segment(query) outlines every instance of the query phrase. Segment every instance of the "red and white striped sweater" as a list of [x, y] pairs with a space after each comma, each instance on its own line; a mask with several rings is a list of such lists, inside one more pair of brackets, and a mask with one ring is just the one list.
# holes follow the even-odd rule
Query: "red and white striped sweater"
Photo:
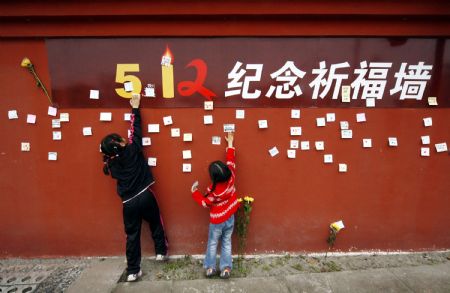
[[214, 191], [209, 194], [212, 184], [207, 188], [208, 196], [206, 197], [197, 190], [192, 193], [193, 199], [200, 205], [210, 207], [210, 222], [213, 224], [219, 224], [224, 222], [230, 218], [237, 210], [240, 204], [237, 199], [235, 185], [235, 148], [226, 148], [226, 163], [230, 170], [232, 175], [228, 181], [217, 183]]

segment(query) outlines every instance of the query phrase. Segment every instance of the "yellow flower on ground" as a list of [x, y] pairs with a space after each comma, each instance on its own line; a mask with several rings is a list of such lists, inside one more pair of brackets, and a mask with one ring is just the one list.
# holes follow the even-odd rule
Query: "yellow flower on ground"
[[32, 64], [29, 58], [25, 57], [25, 59], [24, 57], [21, 63], [21, 67], [28, 67], [32, 66]]
[[242, 202], [242, 198], [238, 198], [237, 200], [239, 203]]

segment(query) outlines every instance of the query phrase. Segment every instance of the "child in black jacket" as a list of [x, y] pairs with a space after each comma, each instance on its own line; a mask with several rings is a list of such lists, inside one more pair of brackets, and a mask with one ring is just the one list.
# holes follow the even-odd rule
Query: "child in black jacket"
[[146, 220], [150, 225], [150, 227], [155, 246], [156, 260], [166, 260], [168, 245], [158, 205], [153, 193], [150, 187], [155, 181], [142, 151], [142, 137], [141, 120], [139, 107], [140, 101], [140, 95], [134, 93], [130, 101], [132, 108], [130, 136], [127, 142], [124, 138], [117, 134], [109, 134], [101, 141], [101, 150], [104, 155], [104, 173], [117, 180], [117, 191], [123, 202], [123, 220], [127, 237], [126, 244], [127, 270], [127, 281], [135, 281], [143, 274], [140, 268], [141, 256], [140, 238], [142, 219]]

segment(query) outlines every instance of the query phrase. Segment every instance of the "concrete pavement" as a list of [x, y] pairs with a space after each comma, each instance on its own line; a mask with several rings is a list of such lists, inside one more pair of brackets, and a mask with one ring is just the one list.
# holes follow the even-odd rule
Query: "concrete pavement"
[[294, 274], [277, 277], [260, 277], [232, 278], [228, 280], [214, 279], [178, 280], [139, 281], [134, 283], [117, 283], [125, 268], [124, 258], [113, 258], [111, 259], [99, 260], [83, 271], [81, 275], [66, 292], [113, 292], [120, 293], [143, 292], [268, 292], [407, 292], [450, 292], [450, 261], [437, 264], [374, 269], [320, 273], [304, 273]]

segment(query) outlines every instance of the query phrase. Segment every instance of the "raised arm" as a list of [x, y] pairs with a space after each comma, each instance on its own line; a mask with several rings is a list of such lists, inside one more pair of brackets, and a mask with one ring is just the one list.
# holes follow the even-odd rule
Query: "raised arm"
[[142, 133], [141, 118], [139, 106], [140, 104], [140, 95], [138, 94], [133, 94], [130, 103], [132, 107], [132, 112], [131, 121], [129, 141], [130, 144], [135, 144], [141, 148], [142, 146]]
[[234, 139], [234, 133], [230, 132], [229, 132], [227, 136], [225, 138], [228, 143], [228, 146], [226, 150], [226, 163], [233, 173], [234, 176], [234, 174], [236, 166], [235, 165], [235, 149], [233, 145]]

